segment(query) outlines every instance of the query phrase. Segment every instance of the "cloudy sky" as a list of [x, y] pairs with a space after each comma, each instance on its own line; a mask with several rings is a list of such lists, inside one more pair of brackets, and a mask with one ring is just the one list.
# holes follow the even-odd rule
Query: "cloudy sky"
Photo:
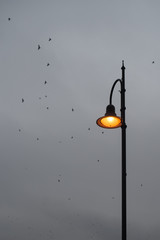
[[[119, 240], [121, 236], [121, 129], [105, 130], [99, 128], [96, 124], [96, 119], [103, 115], [108, 104], [110, 91], [113, 83], [117, 78], [121, 78], [121, 66], [124, 59], [126, 70], [126, 91], [127, 155], [128, 240], [141, 240], [160, 239], [160, 189], [159, 185], [160, 179], [160, 126], [159, 95], [160, 81], [160, 2], [156, 0], [137, 0], [133, 1], [101, 0], [0, 0], [0, 229], [0, 238], [4, 240], [46, 240], [50, 239], [61, 240], [98, 240]], [[114, 89], [113, 100], [118, 116], [120, 113], [120, 104], [119, 85]]]

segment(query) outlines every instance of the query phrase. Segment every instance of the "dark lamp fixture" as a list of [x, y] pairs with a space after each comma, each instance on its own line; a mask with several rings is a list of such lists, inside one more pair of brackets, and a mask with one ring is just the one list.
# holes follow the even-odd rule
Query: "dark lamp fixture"
[[97, 125], [103, 128], [111, 128], [109, 129], [117, 128], [122, 126], [121, 118], [117, 116], [116, 117], [115, 109], [114, 105], [111, 105], [111, 104], [107, 106], [105, 116], [101, 117], [96, 121]]

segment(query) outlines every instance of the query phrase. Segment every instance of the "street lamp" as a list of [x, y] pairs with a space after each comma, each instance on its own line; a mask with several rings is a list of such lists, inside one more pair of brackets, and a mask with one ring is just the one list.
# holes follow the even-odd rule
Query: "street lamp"
[[[127, 209], [126, 204], [127, 206], [126, 191], [126, 175], [127, 177], [126, 168], [126, 128], [127, 126], [125, 122], [125, 109], [126, 111], [125, 102], [125, 72], [124, 61], [122, 61], [122, 68], [121, 66], [122, 74], [122, 79], [117, 79], [114, 83], [111, 90], [110, 95], [110, 104], [107, 106], [105, 115], [96, 120], [97, 125], [103, 128], [112, 128], [110, 129], [121, 127], [122, 131], [122, 204], [121, 202], [122, 210], [122, 240], [126, 240], [127, 238]], [[119, 82], [120, 84], [121, 104], [121, 117], [116, 116], [115, 109], [114, 105], [112, 105], [112, 96], [115, 85]]]

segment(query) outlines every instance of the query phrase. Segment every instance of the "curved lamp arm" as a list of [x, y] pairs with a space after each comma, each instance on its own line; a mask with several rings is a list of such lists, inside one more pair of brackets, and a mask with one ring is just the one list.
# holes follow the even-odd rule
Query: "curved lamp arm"
[[122, 83], [121, 79], [117, 79], [114, 83], [111, 90], [110, 95], [110, 105], [112, 105], [112, 97], [114, 88], [118, 81], [119, 83], [120, 81], [121, 89], [122, 91]]

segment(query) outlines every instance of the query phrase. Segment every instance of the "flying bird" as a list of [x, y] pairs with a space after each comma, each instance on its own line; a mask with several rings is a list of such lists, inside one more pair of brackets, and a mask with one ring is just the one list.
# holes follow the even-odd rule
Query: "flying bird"
[[45, 95], [45, 98], [47, 98], [47, 95]]
[[9, 21], [12, 19], [9, 17], [8, 20]]
[[152, 61], [152, 65], [153, 64], [156, 62]]
[[38, 43], [38, 51], [41, 47]]
[[45, 81], [44, 84], [47, 84], [47, 81]]
[[37, 142], [39, 139], [40, 138], [37, 138]]
[[102, 133], [103, 134], [104, 134], [103, 130]]
[[22, 102], [23, 104], [24, 100], [22, 97]]
[[72, 110], [73, 111], [74, 111], [73, 107]]
[[90, 130], [90, 128], [87, 129]]
[[50, 107], [46, 107], [47, 111], [49, 108]]
[[48, 41], [51, 41], [51, 39], [50, 37]]
[[48, 66], [51, 64], [47, 63], [47, 67]]

